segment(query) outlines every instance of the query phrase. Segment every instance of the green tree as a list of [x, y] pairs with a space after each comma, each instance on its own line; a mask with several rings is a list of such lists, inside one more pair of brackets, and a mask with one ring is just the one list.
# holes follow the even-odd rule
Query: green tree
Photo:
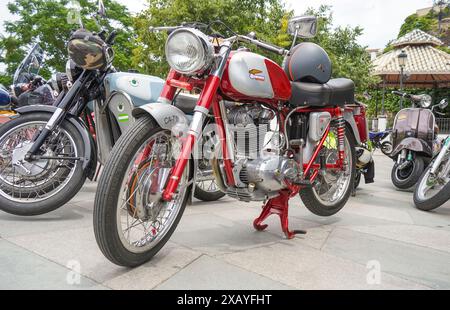
[[[32, 44], [39, 43], [46, 53], [45, 67], [41, 74], [48, 79], [50, 72], [63, 71], [67, 57], [66, 46], [72, 32], [80, 27], [77, 23], [68, 23], [69, 12], [73, 12], [70, 8], [71, 0], [14, 0], [7, 5], [11, 14], [15, 16], [15, 21], [4, 21], [5, 33], [0, 39], [0, 62], [6, 66], [6, 74], [0, 77], [0, 83], [10, 84], [12, 75]], [[100, 21], [100, 26], [93, 17], [97, 12], [96, 0], [77, 0], [81, 8], [80, 12], [85, 28], [91, 31], [99, 31], [101, 25], [109, 31], [118, 27], [119, 33], [116, 40], [114, 65], [120, 69], [125, 70], [131, 68], [131, 61], [130, 57], [133, 47], [132, 39], [133, 35], [133, 20], [127, 8], [113, 0], [104, 0], [107, 13], [107, 18]]]
[[[286, 28], [288, 17], [292, 12], [287, 11], [282, 0], [208, 0], [196, 1], [174, 0], [148, 0], [148, 8], [135, 19], [135, 28], [137, 32], [136, 47], [133, 52], [133, 64], [143, 72], [163, 77], [168, 71], [168, 66], [164, 58], [164, 49], [167, 33], [154, 33], [149, 31], [149, 26], [174, 26], [179, 25], [183, 22], [202, 22], [208, 24], [213, 21], [221, 20], [236, 32], [242, 34], [246, 34], [252, 31], [256, 32], [261, 39], [284, 45], [289, 41], [287, 35], [281, 31], [283, 24]], [[228, 34], [225, 28], [215, 25], [215, 29]]]
[[419, 16], [416, 14], [414, 14], [408, 17], [407, 17], [405, 21], [401, 27], [398, 37], [404, 36], [406, 34], [414, 30], [415, 29], [419, 29], [423, 31], [428, 32], [432, 31], [437, 25], [437, 20], [431, 17], [433, 16], [429, 14], [426, 16]]

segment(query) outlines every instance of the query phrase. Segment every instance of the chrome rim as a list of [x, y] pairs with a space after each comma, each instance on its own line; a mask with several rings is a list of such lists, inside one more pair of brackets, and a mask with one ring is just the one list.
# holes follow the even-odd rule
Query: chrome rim
[[[56, 195], [69, 183], [73, 176], [77, 165], [77, 160], [61, 160], [63, 159], [39, 160], [29, 162], [18, 160], [31, 146], [33, 136], [45, 126], [46, 121], [33, 121], [22, 124], [10, 130], [0, 138], [0, 195], [9, 200], [19, 203], [33, 203], [46, 200]], [[73, 138], [65, 129], [58, 129], [53, 131], [41, 148], [44, 155], [49, 156], [55, 156], [62, 154], [67, 157], [78, 157], [78, 150]]]
[[[349, 189], [351, 181], [351, 170], [353, 166], [353, 159], [350, 152], [346, 151], [350, 149], [350, 144], [346, 136], [345, 139], [345, 170], [327, 169], [324, 174], [319, 174], [313, 188], [313, 192], [317, 200], [322, 204], [331, 208], [341, 201]], [[329, 136], [324, 144], [322, 152], [326, 152], [325, 154], [327, 163], [331, 164], [336, 162], [338, 158], [338, 143], [336, 130], [330, 132]]]
[[448, 159], [441, 164], [439, 168], [439, 172], [437, 176], [431, 175], [431, 165], [427, 170], [425, 174], [419, 183], [417, 190], [417, 196], [420, 201], [425, 201], [430, 199], [437, 195], [445, 186], [449, 181], [450, 183], [450, 178], [447, 171], [443, 171], [448, 169], [449, 163]]
[[165, 131], [154, 135], [148, 139], [134, 155], [127, 169], [120, 189], [117, 207], [117, 226], [121, 242], [126, 249], [133, 253], [142, 253], [148, 251], [157, 245], [167, 234], [173, 225], [181, 210], [187, 193], [189, 168], [187, 166], [181, 180], [179, 187], [173, 200], [169, 202], [161, 202], [160, 195], [169, 176], [169, 172], [173, 167], [181, 146], [179, 141], [171, 138], [170, 132]]

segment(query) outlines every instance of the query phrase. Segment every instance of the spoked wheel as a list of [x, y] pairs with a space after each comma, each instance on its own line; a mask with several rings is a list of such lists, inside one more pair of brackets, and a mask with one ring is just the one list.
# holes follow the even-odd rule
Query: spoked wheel
[[49, 115], [38, 113], [22, 116], [7, 123], [0, 130], [0, 209], [6, 212], [17, 215], [28, 216], [43, 214], [54, 210], [68, 202], [80, 189], [86, 178], [80, 162], [75, 158], [83, 158], [84, 148], [81, 135], [75, 127], [68, 122], [64, 122], [62, 126], [51, 133], [40, 150], [41, 159], [25, 160], [25, 156], [32, 146], [32, 140], [43, 128], [49, 119]]
[[431, 211], [441, 206], [450, 199], [450, 161], [447, 155], [445, 160], [441, 163], [435, 176], [431, 173], [432, 165], [428, 167], [422, 176], [414, 192], [414, 201], [417, 208], [424, 211]]
[[110, 157], [110, 161], [105, 166], [104, 171], [100, 179], [94, 205], [94, 229], [97, 242], [104, 255], [112, 262], [121, 266], [134, 267], [142, 264], [151, 259], [164, 245], [170, 238], [182, 216], [189, 196], [191, 172], [189, 163], [180, 181], [180, 185], [173, 200], [169, 202], [162, 201], [161, 196], [176, 160], [181, 146], [179, 140], [172, 138], [170, 132], [161, 128], [148, 116], [140, 119], [120, 138]]
[[[319, 216], [332, 216], [341, 210], [347, 202], [354, 188], [354, 183], [356, 176], [355, 144], [350, 132], [346, 129], [345, 144], [345, 162], [344, 169], [327, 169], [319, 174], [312, 187], [300, 190], [300, 196], [306, 207], [313, 213]], [[338, 144], [337, 127], [332, 127], [320, 155], [324, 156], [327, 164], [333, 164], [337, 162], [338, 156]]]
[[220, 199], [226, 195], [220, 190], [217, 184], [211, 167], [208, 161], [203, 159], [199, 161], [199, 165], [197, 175], [197, 181], [194, 194], [194, 197], [200, 200], [207, 202], [215, 201]]

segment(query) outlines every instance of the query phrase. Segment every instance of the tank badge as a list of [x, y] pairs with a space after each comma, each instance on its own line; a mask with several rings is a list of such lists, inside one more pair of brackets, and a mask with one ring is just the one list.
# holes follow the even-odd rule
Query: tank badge
[[139, 86], [139, 84], [138, 80], [134, 79], [133, 78], [130, 82], [131, 86], [135, 87]]
[[258, 81], [265, 81], [265, 76], [261, 73], [263, 73], [263, 71], [256, 69], [251, 69], [250, 71], [249, 69], [250, 78]]

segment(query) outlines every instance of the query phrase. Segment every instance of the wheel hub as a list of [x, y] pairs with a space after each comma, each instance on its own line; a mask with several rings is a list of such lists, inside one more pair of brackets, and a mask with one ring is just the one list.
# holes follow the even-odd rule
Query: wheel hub
[[12, 153], [12, 163], [18, 173], [24, 176], [29, 177], [35, 177], [41, 174], [47, 170], [50, 163], [50, 161], [46, 160], [40, 160], [26, 161], [25, 158], [26, 155], [32, 147], [33, 143], [29, 141], [19, 143]]

